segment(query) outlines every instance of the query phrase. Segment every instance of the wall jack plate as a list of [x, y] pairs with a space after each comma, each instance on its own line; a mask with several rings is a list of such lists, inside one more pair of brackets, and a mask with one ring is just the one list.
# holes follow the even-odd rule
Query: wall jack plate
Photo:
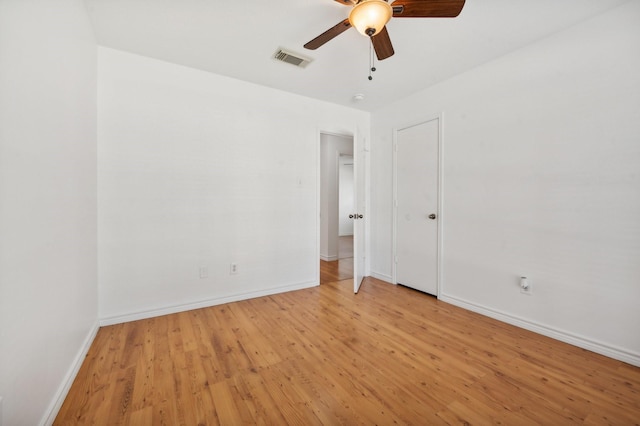
[[526, 277], [521, 277], [520, 280], [520, 293], [528, 295], [532, 295], [532, 284], [530, 280]]
[[237, 274], [238, 272], [238, 267], [237, 263], [231, 263], [230, 266], [230, 274], [233, 275]]
[[203, 266], [202, 265], [199, 269], [199, 275], [200, 279], [203, 279], [208, 277], [208, 268]]

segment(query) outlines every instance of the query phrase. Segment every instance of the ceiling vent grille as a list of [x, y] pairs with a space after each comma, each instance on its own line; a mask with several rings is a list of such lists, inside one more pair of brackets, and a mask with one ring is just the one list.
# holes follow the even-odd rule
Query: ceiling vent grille
[[273, 58], [280, 61], [302, 68], [306, 67], [306, 66], [313, 60], [309, 58], [299, 54], [279, 48], [274, 55]]

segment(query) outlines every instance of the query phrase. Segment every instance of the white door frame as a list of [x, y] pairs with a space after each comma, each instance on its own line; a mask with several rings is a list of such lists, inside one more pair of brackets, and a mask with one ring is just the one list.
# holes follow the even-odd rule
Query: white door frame
[[[361, 137], [358, 127], [351, 131], [339, 131], [323, 130], [323, 128], [318, 128], [316, 134], [317, 178], [317, 195], [316, 208], [317, 216], [316, 237], [317, 241], [316, 256], [316, 276], [319, 284], [320, 271], [319, 267], [321, 238], [321, 222], [320, 218], [321, 208], [321, 134], [352, 138], [353, 144], [354, 174], [354, 189], [358, 190], [358, 178], [356, 174], [357, 167], [364, 167], [363, 175], [365, 180], [360, 184], [365, 194], [365, 203], [360, 208], [364, 211], [358, 212], [364, 215], [364, 224], [362, 227], [362, 235], [357, 236], [359, 240], [361, 239], [364, 253], [360, 253], [365, 257], [365, 264], [358, 271], [356, 255], [357, 251], [356, 231], [354, 224], [354, 292], [357, 293], [360, 285], [358, 281], [358, 276], [366, 277], [367, 240], [366, 238], [368, 221], [367, 214], [368, 209], [367, 184], [367, 177], [366, 160], [357, 155], [356, 150], [362, 148], [363, 152], [366, 152], [366, 142], [358, 139]], [[359, 200], [355, 199], [356, 209]], [[361, 148], [360, 144], [365, 144]]]
[[437, 292], [436, 296], [439, 298], [442, 293], [442, 243], [443, 215], [442, 216], [443, 207], [443, 113], [439, 113], [399, 126], [393, 128], [393, 160], [393, 201], [392, 199], [393, 210], [392, 265], [392, 283], [397, 285], [397, 211], [398, 207], [397, 192], [397, 139], [399, 131], [431, 121], [438, 120], [438, 169], [437, 186], [438, 194], [437, 201], [438, 205], [436, 210], [437, 220], [437, 249], [436, 270]]

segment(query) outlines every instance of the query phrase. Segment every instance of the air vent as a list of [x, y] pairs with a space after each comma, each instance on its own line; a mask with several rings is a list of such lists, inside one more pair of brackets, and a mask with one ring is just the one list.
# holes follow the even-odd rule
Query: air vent
[[282, 49], [278, 49], [274, 55], [273, 58], [280, 61], [285, 62], [292, 65], [303, 68], [307, 66], [312, 60], [312, 59], [296, 53]]

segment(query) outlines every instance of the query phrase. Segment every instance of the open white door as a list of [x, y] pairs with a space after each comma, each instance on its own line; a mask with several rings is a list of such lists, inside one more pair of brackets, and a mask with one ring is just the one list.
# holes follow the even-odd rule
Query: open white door
[[365, 160], [364, 140], [356, 133], [353, 138], [354, 148], [354, 203], [355, 207], [354, 212], [354, 239], [353, 243], [354, 249], [354, 293], [358, 292], [364, 276], [365, 270], [365, 216], [364, 218], [366, 200], [365, 193]]

